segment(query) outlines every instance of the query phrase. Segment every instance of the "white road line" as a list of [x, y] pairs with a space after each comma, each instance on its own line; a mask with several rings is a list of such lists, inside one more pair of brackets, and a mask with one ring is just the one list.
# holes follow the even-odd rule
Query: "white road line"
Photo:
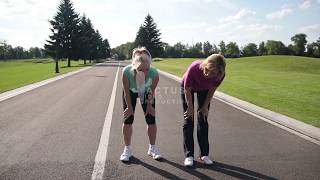
[[104, 169], [107, 153], [109, 141], [109, 137], [112, 119], [114, 106], [115, 102], [115, 98], [117, 86], [118, 75], [120, 64], [120, 62], [119, 62], [113, 87], [108, 107], [107, 114], [106, 114], [103, 128], [102, 132], [98, 149], [96, 154], [94, 167], [93, 172], [91, 178], [93, 180], [101, 180], [103, 177]]

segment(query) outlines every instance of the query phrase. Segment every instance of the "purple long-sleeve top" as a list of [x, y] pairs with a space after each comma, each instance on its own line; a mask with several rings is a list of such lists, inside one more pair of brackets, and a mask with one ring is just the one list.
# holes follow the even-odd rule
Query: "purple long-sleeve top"
[[208, 90], [214, 87], [218, 87], [224, 79], [225, 76], [224, 75], [221, 79], [213, 78], [209, 78], [205, 77], [205, 76], [202, 69], [200, 69], [200, 64], [204, 61], [199, 60], [195, 60], [197, 61], [192, 62], [185, 73], [184, 73], [181, 84], [184, 87], [189, 87], [192, 89], [190, 90], [197, 91]]

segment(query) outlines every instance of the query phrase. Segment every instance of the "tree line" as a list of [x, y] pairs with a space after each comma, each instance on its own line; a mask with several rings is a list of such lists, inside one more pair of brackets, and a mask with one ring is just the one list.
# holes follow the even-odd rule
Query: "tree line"
[[2, 41], [4, 42], [0, 42], [0, 60], [17, 59], [21, 59], [40, 58], [46, 58], [47, 56], [44, 49], [36, 47], [32, 47], [27, 50], [20, 46], [14, 47], [13, 47], [5, 42], [7, 41]]
[[112, 49], [113, 57], [119, 59], [130, 59], [131, 55], [132, 49], [138, 46], [144, 46], [149, 49], [153, 57], [174, 58], [204, 58], [214, 53], [218, 53], [222, 54], [226, 57], [233, 58], [253, 56], [272, 55], [294, 55], [299, 56], [320, 57], [320, 38], [315, 42], [307, 44], [307, 35], [302, 33], [297, 34], [290, 38], [293, 44], [286, 45], [280, 41], [268, 40], [266, 42], [262, 42], [258, 45], [254, 43], [249, 43], [239, 49], [239, 47], [236, 42], [229, 42], [227, 45], [224, 41], [220, 41], [218, 45], [212, 44], [208, 41], [204, 42], [198, 42], [192, 45], [186, 44], [179, 42], [171, 46], [167, 43], [161, 41], [161, 33], [150, 14], [148, 14], [145, 19], [143, 24], [140, 27], [138, 31], [134, 42], [128, 42]]

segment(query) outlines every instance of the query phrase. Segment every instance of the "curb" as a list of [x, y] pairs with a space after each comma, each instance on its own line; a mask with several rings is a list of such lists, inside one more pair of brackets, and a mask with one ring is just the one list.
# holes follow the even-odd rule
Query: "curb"
[[37, 88], [43, 86], [61, 79], [78, 73], [86, 70], [91, 68], [93, 67], [86, 67], [79, 70], [75, 71], [74, 71], [61, 75], [48, 79], [38, 82], [21, 87], [13, 90], [7, 91], [5, 92], [0, 94], [0, 102], [18, 95], [32, 90]]
[[[274, 125], [290, 132], [299, 136], [316, 144], [320, 145], [320, 128], [315, 127], [284, 115], [269, 110], [255, 105], [245, 101], [239, 99], [218, 91], [216, 91], [213, 98], [214, 98], [232, 106], [240, 110], [256, 117], [264, 121]], [[178, 82], [181, 82], [181, 78], [172, 74], [162, 71], [158, 69], [159, 73]]]

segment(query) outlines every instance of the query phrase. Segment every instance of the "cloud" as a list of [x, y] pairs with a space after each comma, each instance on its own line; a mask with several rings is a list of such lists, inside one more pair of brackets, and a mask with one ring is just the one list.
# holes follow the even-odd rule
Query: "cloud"
[[299, 6], [300, 9], [308, 9], [311, 5], [311, 1], [310, 0], [306, 0], [302, 2]]
[[[268, 24], [264, 23], [259, 23], [255, 22], [251, 23], [245, 23], [242, 21], [236, 21], [238, 22], [233, 22], [221, 23], [217, 25], [212, 25], [205, 29], [206, 35], [207, 33], [209, 37], [211, 36], [213, 40], [223, 40], [226, 42], [235, 41], [239, 45], [243, 45], [248, 43], [249, 42], [259, 43], [260, 42], [264, 39], [273, 35], [276, 34], [281, 27], [277, 25]], [[217, 44], [220, 41], [216, 41]]]
[[312, 32], [310, 33], [316, 32], [320, 32], [320, 24], [315, 24], [306, 26], [300, 28], [299, 31], [306, 32]]
[[220, 23], [229, 22], [240, 20], [242, 18], [246, 16], [252, 16], [256, 14], [256, 12], [250, 10], [244, 9], [241, 10], [236, 14], [232, 16], [230, 16], [223, 18], [219, 19], [219, 21]]
[[270, 13], [266, 15], [266, 18], [270, 20], [277, 19], [281, 19], [286, 16], [292, 13], [294, 11], [291, 8], [287, 7], [286, 8], [282, 8], [281, 10]]

